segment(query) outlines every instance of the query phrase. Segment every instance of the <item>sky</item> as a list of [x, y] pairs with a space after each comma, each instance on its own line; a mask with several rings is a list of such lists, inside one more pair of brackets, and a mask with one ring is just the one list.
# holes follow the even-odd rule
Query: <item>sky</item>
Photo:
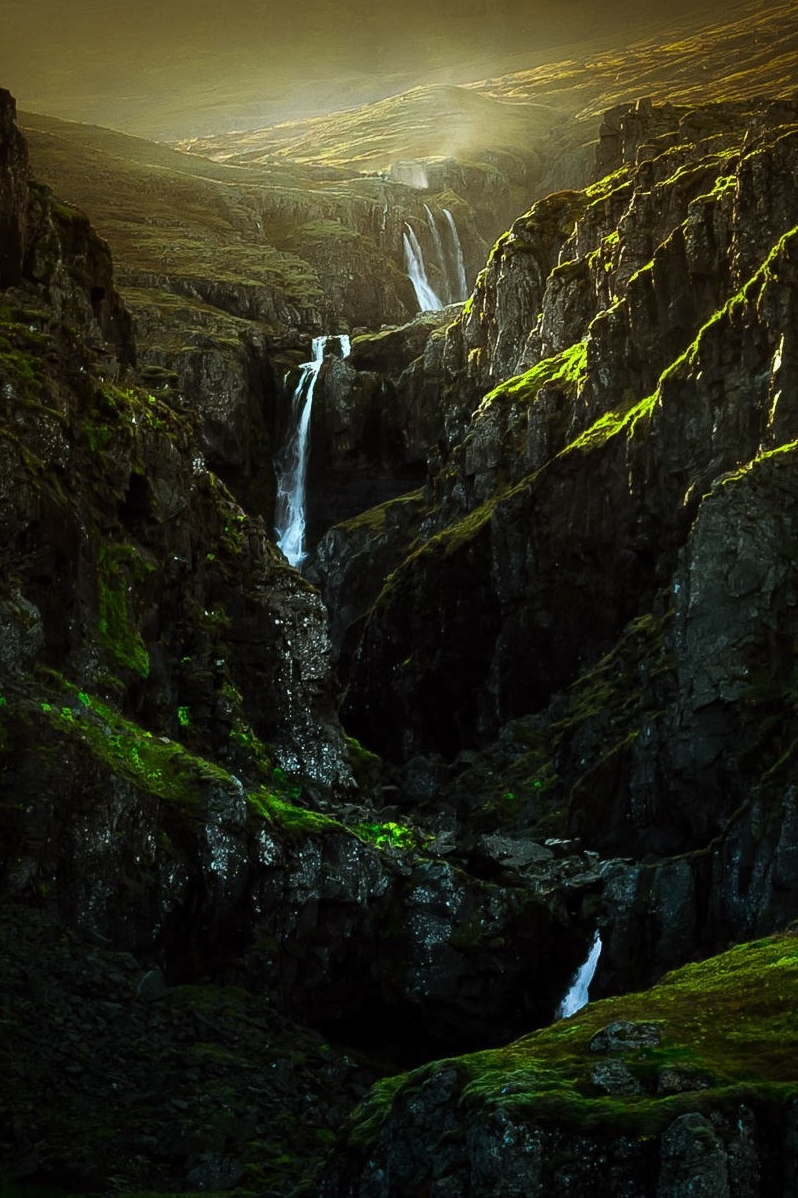
[[506, 0], [275, 0], [43, 0], [0, 0], [0, 85], [11, 89], [22, 109], [111, 127], [163, 140], [257, 126], [333, 110], [384, 97], [424, 82], [467, 82], [501, 70], [530, 65], [556, 47], [580, 41], [633, 41], [653, 23], [701, 9], [727, 11], [735, 5], [712, 0]]

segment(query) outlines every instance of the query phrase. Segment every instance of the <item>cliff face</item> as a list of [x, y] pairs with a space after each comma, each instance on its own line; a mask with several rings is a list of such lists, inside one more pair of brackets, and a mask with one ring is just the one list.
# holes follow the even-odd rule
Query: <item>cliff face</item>
[[[796, 436], [795, 382], [797, 108], [787, 103], [716, 105], [700, 112], [644, 103], [606, 114], [599, 150], [600, 181], [541, 201], [499, 241], [462, 315], [428, 343], [416, 370], [403, 376], [411, 392], [420, 377], [437, 389], [444, 432], [423, 491], [406, 498], [414, 519], [401, 521], [396, 502], [371, 515], [390, 574], [365, 580], [361, 544], [368, 514], [332, 530], [319, 548], [317, 568], [353, 624], [341, 636], [350, 677], [344, 718], [395, 765], [399, 792], [409, 806], [450, 809], [460, 831], [505, 829], [505, 863], [530, 839], [594, 850], [601, 859], [585, 886], [604, 943], [593, 994], [631, 990], [692, 956], [706, 956], [736, 939], [780, 929], [798, 914], [793, 671]], [[792, 997], [795, 978], [793, 941], [776, 938], [672, 976], [644, 995], [609, 1000], [504, 1050], [440, 1062], [376, 1088], [353, 1118], [321, 1190], [326, 1198], [384, 1193], [539, 1194], [761, 1195], [794, 1183], [794, 1064], [776, 1080], [767, 1053], [730, 1067], [708, 1029], [738, 987], [767, 990], [758, 1036]], [[359, 646], [350, 662], [348, 642], [365, 614]], [[779, 983], [758, 951], [785, 967]], [[469, 860], [476, 868], [482, 849], [472, 840]]]
[[[375, 608], [350, 685], [348, 711], [365, 738], [392, 757], [433, 750], [448, 756], [494, 733], [505, 720], [539, 707], [609, 649], [629, 619], [651, 611], [654, 594], [675, 584], [671, 606], [678, 613], [685, 600], [675, 575], [680, 554], [689, 554], [714, 481], [745, 489], [778, 449], [790, 457], [791, 391], [780, 384], [793, 297], [791, 199], [797, 136], [780, 108], [753, 116], [745, 149], [730, 144], [721, 126], [742, 114], [710, 113], [699, 130], [707, 139], [688, 142], [674, 112], [672, 131], [644, 144], [636, 159], [586, 192], [544, 200], [501, 241], [471, 304], [445, 337], [440, 375], [450, 439], [446, 463], [432, 482], [434, 499], [424, 544], [396, 573]], [[471, 595], [479, 595], [480, 637], [466, 637], [470, 652], [461, 651], [468, 614], [457, 607], [467, 579]], [[473, 369], [482, 373], [480, 390], [502, 378], [469, 418], [460, 399]], [[370, 679], [393, 676], [410, 653], [420, 664], [403, 668], [403, 685], [375, 695]], [[447, 694], [448, 679], [461, 681], [463, 669], [472, 683], [459, 698]]]
[[[244, 512], [205, 459], [213, 413], [191, 410], [189, 387], [149, 360], [136, 375], [129, 317], [114, 287], [108, 250], [85, 218], [31, 181], [13, 122], [13, 103], [4, 92], [1, 107], [11, 150], [5, 155], [3, 260], [17, 264], [0, 306], [0, 503], [5, 571], [0, 589], [0, 807], [0, 943], [17, 1036], [3, 1044], [3, 1073], [17, 1083], [3, 1091], [2, 1161], [15, 1175], [87, 1192], [233, 1184], [246, 1169], [264, 1171], [275, 1194], [286, 1191], [325, 1141], [295, 1145], [309, 1092], [323, 1104], [310, 1126], [329, 1135], [332, 1087], [354, 1099], [352, 1058], [329, 1048], [324, 1083], [286, 1084], [297, 1042], [323, 1043], [318, 1035], [286, 1024], [286, 1014], [372, 1046], [390, 1026], [391, 1050], [416, 1060], [433, 1050], [483, 1042], [487, 1019], [492, 1042], [549, 1019], [581, 954], [586, 931], [578, 911], [581, 881], [567, 904], [546, 878], [520, 887], [512, 875], [498, 883], [462, 868], [444, 822], [416, 828], [381, 806], [377, 759], [344, 737], [334, 708], [324, 608], [317, 593], [277, 554], [260, 519]], [[229, 1061], [246, 1059], [246, 1040], [215, 1027], [210, 1062], [181, 1076], [181, 1097], [173, 1107], [166, 1065], [207, 1039], [206, 1003], [261, 1027], [282, 1078], [243, 1090]], [[58, 1057], [58, 1043], [29, 1029], [49, 1026], [61, 999], [80, 994], [84, 1013], [62, 1017], [71, 1082], [38, 1104], [33, 1094]], [[203, 1103], [207, 1085], [236, 1094], [237, 1120], [211, 1113], [202, 1127], [180, 1112]], [[128, 1121], [122, 1096], [133, 1092], [155, 1106], [151, 1122]], [[190, 987], [207, 978], [249, 987], [251, 1001], [237, 991], [199, 995]], [[54, 989], [38, 987], [28, 968], [34, 955], [60, 979]], [[256, 1130], [279, 1109], [279, 1130], [264, 1150]], [[142, 1048], [131, 1056], [123, 1041], [128, 1018]], [[207, 376], [213, 371], [214, 347], [197, 342]], [[140, 1060], [149, 1060], [154, 1079], [146, 1095]], [[236, 423], [232, 401], [219, 422]]]
[[[647, 862], [608, 865], [599, 889], [608, 927], [599, 988], [624, 989], [736, 937], [775, 929], [798, 911], [798, 883], [793, 850], [795, 759], [783, 714], [792, 710], [793, 572], [794, 378], [796, 109], [792, 104], [723, 105], [692, 111], [642, 104], [607, 115], [599, 160], [611, 172], [585, 190], [539, 202], [499, 243], [465, 310], [402, 377], [411, 396], [420, 380], [437, 393], [443, 430], [425, 490], [332, 529], [319, 548], [315, 569], [337, 605], [334, 629], [349, 673], [344, 718], [350, 728], [395, 764], [405, 802], [449, 805], [467, 827], [503, 824], [516, 837], [570, 836], [605, 857]], [[370, 573], [363, 552], [378, 536], [378, 568]]]

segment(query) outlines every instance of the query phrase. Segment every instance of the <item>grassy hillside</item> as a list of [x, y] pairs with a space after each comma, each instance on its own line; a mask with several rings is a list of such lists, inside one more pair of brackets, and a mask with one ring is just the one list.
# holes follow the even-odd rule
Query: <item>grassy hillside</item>
[[293, 161], [323, 163], [353, 169], [384, 169], [398, 158], [454, 155], [467, 157], [487, 148], [513, 148], [527, 153], [545, 151], [548, 134], [554, 138], [547, 148], [552, 159], [575, 153], [586, 138], [594, 138], [597, 120], [605, 109], [643, 95], [680, 104], [792, 93], [798, 64], [798, 13], [793, 4], [742, 0], [708, 14], [699, 7], [688, 17], [672, 18], [667, 32], [651, 35], [641, 22], [636, 28], [641, 39], [601, 50], [583, 42], [534, 66], [459, 87], [421, 87], [381, 102], [324, 116], [250, 131], [199, 138], [179, 143], [187, 149], [230, 162], [284, 164]]

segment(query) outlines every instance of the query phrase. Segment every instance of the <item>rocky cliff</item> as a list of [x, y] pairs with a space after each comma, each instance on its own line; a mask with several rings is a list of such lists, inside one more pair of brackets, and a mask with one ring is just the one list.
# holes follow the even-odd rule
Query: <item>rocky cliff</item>
[[[437, 390], [443, 432], [425, 489], [411, 498], [413, 519], [395, 519], [396, 504], [375, 514], [391, 573], [364, 575], [367, 515], [333, 530], [319, 548], [317, 567], [351, 630], [339, 628], [348, 669], [353, 638], [358, 638], [344, 711], [349, 726], [396, 765], [399, 791], [408, 806], [448, 808], [462, 830], [504, 828], [516, 847], [531, 838], [574, 838], [603, 858], [593, 908], [606, 939], [597, 992], [628, 989], [693, 956], [720, 950], [730, 939], [777, 929], [796, 916], [794, 744], [789, 729], [792, 705], [793, 483], [795, 452], [793, 357], [796, 108], [789, 102], [710, 106], [700, 111], [640, 103], [606, 115], [598, 165], [607, 174], [585, 190], [547, 197], [500, 239], [462, 315], [428, 344], [416, 375]], [[421, 1182], [403, 1148], [380, 1150], [330, 1193], [377, 1193], [380, 1183], [410, 1194]], [[500, 1183], [471, 1139], [451, 1174], [441, 1167], [441, 1193], [477, 1192]], [[614, 1164], [612, 1187], [643, 1186], [646, 1193], [681, 1192], [666, 1160], [669, 1139], [662, 1134], [644, 1181]], [[376, 1126], [394, 1146], [413, 1133], [401, 1102]], [[538, 1133], [509, 1120], [505, 1133], [526, 1159]], [[429, 1093], [445, 1124], [459, 1098], [436, 1092], [445, 1075], [436, 1071]], [[527, 1193], [527, 1164], [502, 1192]], [[720, 1192], [760, 1193], [761, 1178]], [[556, 1182], [542, 1165], [540, 1192]], [[434, 1117], [421, 1100], [421, 1124]], [[541, 1161], [565, 1148], [543, 1147]]]

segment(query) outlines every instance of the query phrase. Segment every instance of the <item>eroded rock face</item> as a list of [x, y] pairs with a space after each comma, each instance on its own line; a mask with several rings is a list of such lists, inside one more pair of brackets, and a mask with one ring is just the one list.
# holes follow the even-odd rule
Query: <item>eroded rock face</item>
[[[677, 555], [704, 492], [715, 478], [789, 437], [790, 416], [778, 430], [770, 416], [777, 383], [771, 373], [782, 338], [788, 338], [793, 291], [788, 208], [774, 202], [768, 233], [761, 228], [752, 171], [765, 169], [786, 187], [795, 169], [795, 132], [778, 126], [764, 131], [743, 158], [724, 148], [716, 158], [680, 144], [625, 170], [614, 186], [568, 198], [560, 267], [546, 271], [546, 238], [535, 238], [535, 209], [530, 248], [514, 255], [513, 263], [530, 260], [523, 280], [541, 277], [542, 290], [525, 315], [504, 317], [500, 296], [524, 293], [509, 266], [483, 285], [496, 310], [477, 319], [496, 335], [484, 354], [500, 379], [518, 365], [502, 361], [499, 338], [509, 326], [508, 344], [519, 345], [520, 327], [526, 324], [537, 365], [484, 400], [437, 482], [435, 519], [442, 530], [398, 571], [374, 612], [350, 684], [348, 716], [364, 738], [394, 757], [435, 749], [449, 755], [496, 730], [507, 718], [541, 705], [614, 641], [626, 621], [650, 608], [653, 593], [672, 579]], [[587, 301], [567, 316], [560, 312], [561, 276], [579, 270], [590, 282]], [[413, 654], [422, 673], [376, 695], [369, 679], [389, 677]], [[687, 240], [700, 212], [703, 231], [713, 230], [711, 269]], [[706, 289], [684, 306], [699, 276], [711, 279], [717, 295]], [[462, 670], [461, 698], [446, 695]], [[459, 324], [461, 334], [475, 318], [477, 303]], [[712, 192], [719, 167], [733, 172]], [[696, 346], [683, 356], [697, 327], [704, 327]], [[458, 605], [467, 588], [473, 616]], [[747, 232], [750, 219], [757, 225], [755, 249]], [[624, 217], [617, 215], [618, 191], [624, 194]], [[540, 304], [543, 312], [537, 324], [529, 313]], [[605, 307], [611, 280], [614, 298]]]

